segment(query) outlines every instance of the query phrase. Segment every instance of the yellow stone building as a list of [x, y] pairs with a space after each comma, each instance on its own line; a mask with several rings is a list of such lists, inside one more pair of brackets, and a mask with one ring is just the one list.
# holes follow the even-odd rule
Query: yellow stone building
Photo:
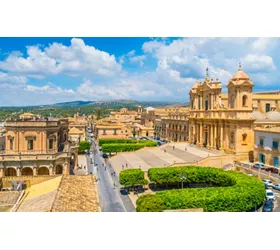
[[52, 175], [65, 173], [68, 174], [70, 170], [70, 163], [74, 168], [77, 164], [77, 147], [72, 147], [68, 141], [68, 120], [66, 119], [43, 118], [33, 117], [34, 118], [11, 119], [6, 121], [5, 126], [6, 130], [5, 139], [5, 150], [0, 152], [0, 177], [4, 176], [39, 175]]
[[253, 82], [243, 70], [240, 65], [237, 73], [233, 75], [227, 86], [228, 94], [221, 93], [222, 89], [222, 84], [217, 80], [210, 79], [207, 75], [203, 83], [198, 80], [190, 91], [189, 142], [211, 149], [216, 149], [236, 155], [236, 159], [243, 160], [254, 160], [254, 156], [253, 152], [254, 148], [254, 124], [256, 120], [254, 110], [261, 114], [270, 112], [274, 109], [279, 109], [280, 96], [278, 92], [253, 93]]
[[78, 113], [73, 116], [75, 117], [69, 117], [68, 120], [68, 125], [69, 131], [68, 133], [69, 139], [72, 143], [73, 142], [85, 141], [86, 137], [86, 129], [88, 122], [88, 117], [84, 116], [79, 116], [79, 113]]

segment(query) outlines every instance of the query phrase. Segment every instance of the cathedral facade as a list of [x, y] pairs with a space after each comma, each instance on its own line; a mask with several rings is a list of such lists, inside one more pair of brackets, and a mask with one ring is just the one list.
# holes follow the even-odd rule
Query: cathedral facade
[[227, 86], [228, 92], [226, 98], [222, 91], [222, 84], [218, 80], [210, 79], [208, 74], [203, 82], [197, 81], [190, 91], [189, 129], [189, 135], [188, 139], [189, 143], [193, 143], [199, 146], [214, 150], [219, 150], [236, 155], [236, 159], [241, 160], [253, 160], [254, 135], [253, 128], [254, 120], [252, 116], [253, 109], [252, 90], [254, 85], [249, 77], [242, 69], [240, 64], [237, 73], [233, 75]]

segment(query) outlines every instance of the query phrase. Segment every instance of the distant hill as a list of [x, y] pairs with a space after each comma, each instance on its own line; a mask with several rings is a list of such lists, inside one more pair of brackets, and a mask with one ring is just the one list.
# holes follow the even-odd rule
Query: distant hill
[[123, 106], [121, 105], [128, 106], [141, 106], [146, 107], [150, 106], [155, 107], [173, 107], [177, 106], [179, 107], [189, 105], [186, 103], [173, 102], [163, 101], [144, 101], [126, 100], [120, 99], [122, 100], [110, 100], [90, 101], [76, 101], [70, 102], [58, 103], [51, 105], [46, 105], [49, 107], [56, 107], [83, 106], [105, 106], [103, 107], [110, 106]]
[[58, 103], [50, 105], [43, 105], [46, 106], [61, 106], [59, 107], [66, 106], [80, 106], [87, 105], [93, 102], [91, 101], [74, 101], [70, 102], [66, 102]]

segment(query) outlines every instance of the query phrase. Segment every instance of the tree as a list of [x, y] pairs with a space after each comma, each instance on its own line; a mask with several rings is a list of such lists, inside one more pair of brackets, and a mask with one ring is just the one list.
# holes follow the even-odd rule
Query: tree
[[154, 194], [147, 194], [139, 197], [136, 202], [136, 211], [139, 212], [162, 212], [164, 209], [165, 208], [163, 200], [158, 196]]
[[119, 175], [120, 184], [126, 187], [132, 187], [136, 185], [145, 185], [148, 183], [146, 179], [144, 177], [144, 172], [140, 169], [127, 169], [122, 171], [121, 171]]
[[82, 141], [78, 143], [79, 149], [78, 147], [78, 152], [81, 153], [85, 152], [85, 150], [89, 150], [91, 145], [90, 142], [86, 141]]
[[102, 113], [100, 108], [97, 108], [96, 111], [96, 120], [100, 120], [102, 116]]

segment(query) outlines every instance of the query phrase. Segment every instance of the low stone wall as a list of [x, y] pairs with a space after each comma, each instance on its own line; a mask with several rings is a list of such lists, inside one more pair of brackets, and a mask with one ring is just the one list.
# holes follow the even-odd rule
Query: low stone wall
[[45, 175], [47, 176], [41, 175], [43, 176], [18, 176], [2, 177], [3, 188], [11, 188], [12, 186], [11, 180], [12, 181], [25, 181], [27, 188], [28, 188], [32, 185], [33, 185], [49, 180], [54, 178], [58, 176], [53, 176]]
[[203, 208], [195, 208], [191, 209], [185, 209], [171, 210], [163, 210], [163, 212], [203, 212], [204, 211]]
[[226, 165], [230, 163], [233, 163], [235, 159], [235, 156], [231, 155], [224, 155], [220, 156], [209, 156], [199, 161], [191, 163], [181, 162], [175, 163], [171, 165], [169, 165], [169, 167], [173, 167], [190, 166], [209, 166], [217, 168], [221, 168]]

